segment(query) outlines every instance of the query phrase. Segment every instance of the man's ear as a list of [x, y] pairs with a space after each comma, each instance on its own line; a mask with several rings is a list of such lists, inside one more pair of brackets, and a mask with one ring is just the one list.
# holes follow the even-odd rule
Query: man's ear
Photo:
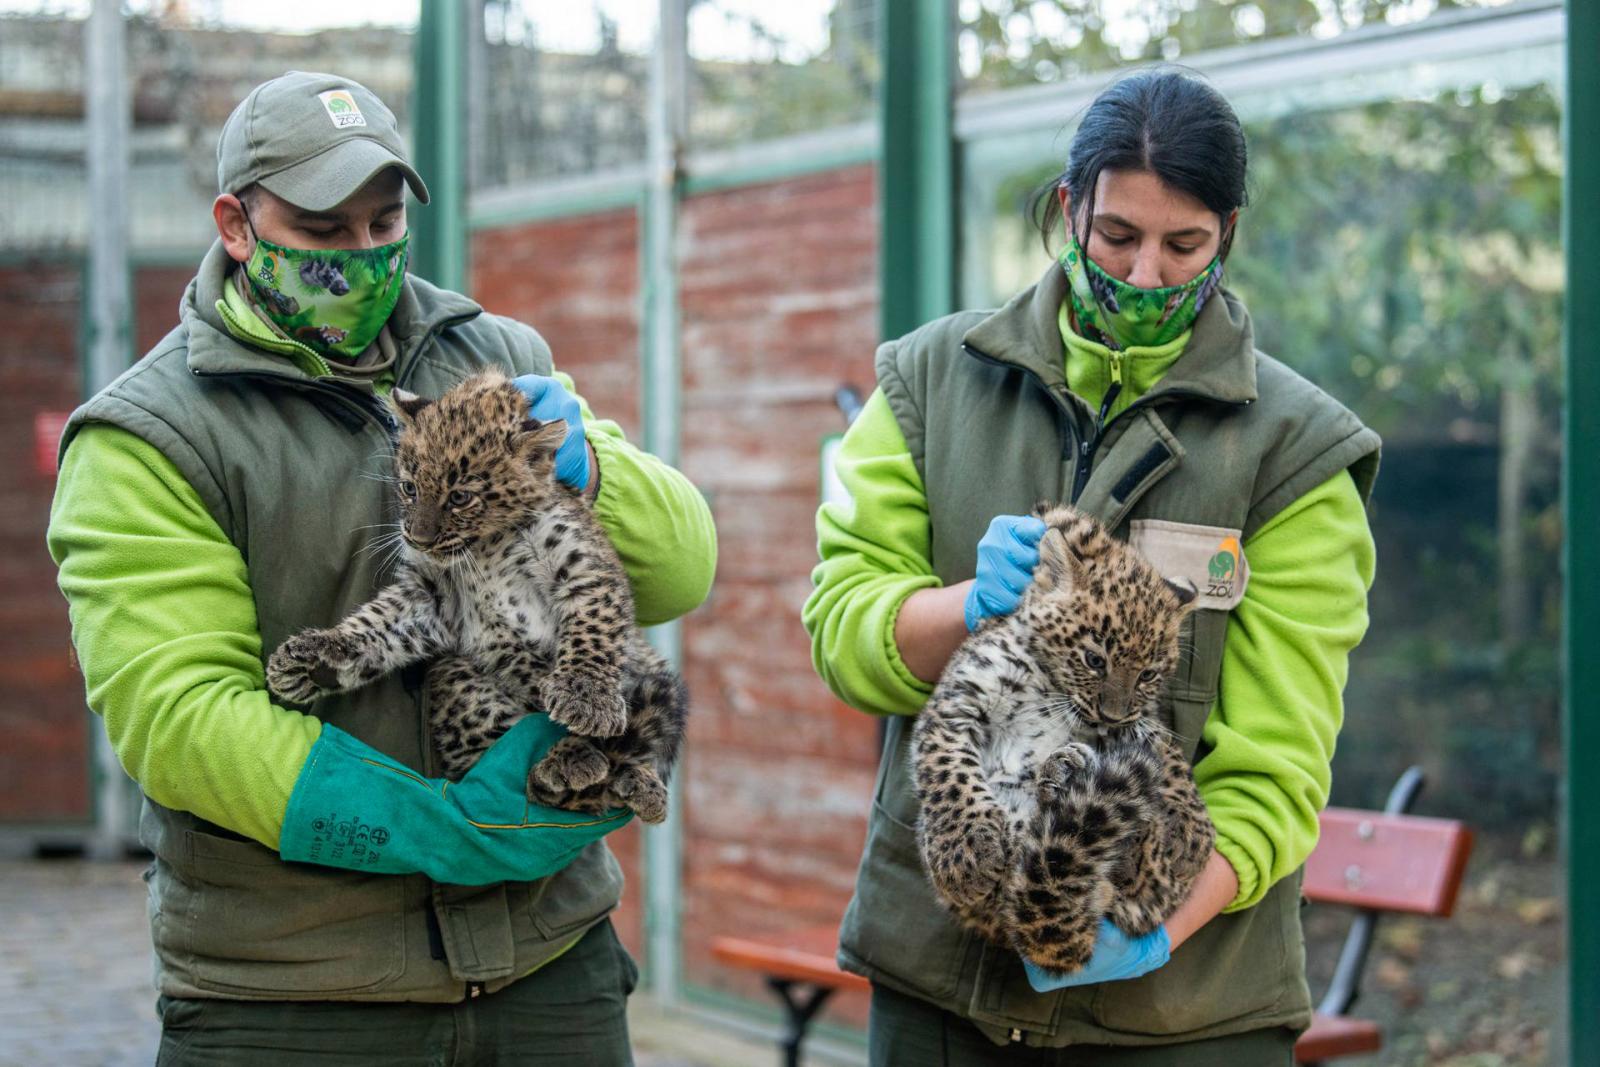
[[213, 216], [221, 240], [230, 258], [239, 263], [248, 262], [254, 250], [251, 232], [246, 220], [245, 210], [240, 200], [232, 194], [221, 194], [213, 203]]
[[516, 444], [525, 458], [531, 459], [537, 456], [547, 454], [552, 455], [561, 447], [567, 436], [567, 421], [560, 418], [545, 422], [530, 418], [523, 422], [522, 432], [518, 436]]
[[399, 388], [395, 388], [390, 391], [389, 399], [391, 408], [396, 414], [402, 426], [408, 429], [414, 427], [416, 418], [421, 411], [434, 402]]

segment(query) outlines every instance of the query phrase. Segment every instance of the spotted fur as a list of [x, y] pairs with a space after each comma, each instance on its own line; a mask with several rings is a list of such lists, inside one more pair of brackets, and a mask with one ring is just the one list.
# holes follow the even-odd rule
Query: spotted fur
[[1157, 718], [1158, 700], [1178, 664], [1180, 627], [1196, 591], [1167, 582], [1136, 552], [1104, 531], [1094, 520], [1071, 509], [1036, 507], [1047, 527], [1033, 581], [1013, 615], [988, 621], [957, 650], [913, 730], [913, 768], [921, 806], [918, 845], [937, 896], [967, 927], [1051, 970], [1073, 972], [1088, 962], [1102, 917], [1136, 937], [1156, 929], [1184, 899], [1211, 851], [1215, 834], [1182, 753]]
[[666, 783], [683, 737], [687, 697], [680, 678], [637, 631], [630, 584], [614, 548], [581, 494], [554, 478], [554, 456], [565, 437], [565, 422], [540, 423], [526, 417], [527, 401], [502, 373], [490, 371], [464, 382], [434, 403], [396, 390], [392, 402], [401, 424], [395, 460], [403, 550], [395, 581], [333, 628], [303, 632], [288, 639], [270, 658], [267, 677], [273, 693], [302, 703], [322, 694], [356, 688], [405, 665], [431, 659], [427, 684], [432, 736], [446, 776], [458, 780], [494, 740], [529, 711], [542, 709], [571, 732], [530, 770], [526, 795], [537, 803], [593, 813], [626, 806], [648, 822], [662, 822], [667, 811]]

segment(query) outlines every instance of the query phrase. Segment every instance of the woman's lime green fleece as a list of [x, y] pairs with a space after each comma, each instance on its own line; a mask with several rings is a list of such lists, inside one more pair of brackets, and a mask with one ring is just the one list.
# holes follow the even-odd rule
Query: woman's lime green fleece
[[[1217, 848], [1236, 871], [1240, 890], [1227, 911], [1248, 907], [1304, 862], [1319, 838], [1318, 814], [1327, 802], [1335, 740], [1343, 719], [1342, 695], [1350, 653], [1368, 628], [1367, 595], [1376, 568], [1374, 546], [1362, 502], [1351, 476], [1342, 472], [1285, 508], [1244, 543], [1251, 580], [1228, 622], [1217, 701], [1204, 729], [1195, 778], [1217, 830]], [[835, 470], [851, 497], [849, 504], [824, 504], [817, 516], [820, 558], [804, 613], [816, 668], [836, 695], [864, 712], [914, 715], [933, 690], [905, 667], [893, 636], [900, 605], [916, 590], [941, 584], [932, 572], [927, 499], [913, 460], [886, 398], [875, 391], [843, 440]], [[1187, 335], [1160, 349], [1127, 349], [1114, 364], [1110, 352], [1064, 328], [1068, 382], [1096, 410], [1115, 374], [1124, 386], [1116, 402], [1124, 407], [1150, 388], [1181, 354]]]

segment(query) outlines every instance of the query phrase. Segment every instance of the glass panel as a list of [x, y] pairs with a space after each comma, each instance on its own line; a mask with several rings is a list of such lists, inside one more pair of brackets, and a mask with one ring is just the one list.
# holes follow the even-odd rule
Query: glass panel
[[[381, 24], [305, 4], [266, 10], [239, 0], [216, 0], [185, 5], [134, 3], [125, 30], [133, 114], [129, 187], [132, 250], [136, 258], [203, 251], [216, 235], [209, 208], [216, 194], [216, 144], [223, 122], [252, 86], [291, 69], [336, 71], [368, 86], [392, 109], [405, 132], [409, 113], [416, 0], [383, 5]], [[7, 190], [0, 213], [0, 248], [83, 248], [92, 231], [85, 191], [82, 58], [85, 9], [67, 13], [58, 5], [54, 14], [0, 17], [0, 85], [9, 105], [0, 114], [0, 183]]]
[[656, 5], [652, 0], [574, 0], [558, 4], [531, 0], [484, 0], [482, 36], [472, 44], [481, 52], [468, 67], [474, 110], [470, 179], [473, 188], [495, 188], [543, 178], [589, 173], [643, 162], [647, 148], [649, 74]]
[[84, 93], [84, 31], [88, 0], [78, 5], [41, 4], [31, 11], [0, 13], [0, 96], [6, 103], [0, 114], [0, 244], [0, 252], [39, 252], [82, 248], [87, 223], [83, 125]]
[[959, 15], [958, 64], [962, 89], [989, 89], [1057, 82], [1092, 72], [1152, 61], [1175, 61], [1200, 51], [1285, 37], [1329, 38], [1371, 25], [1405, 25], [1454, 11], [1500, 6], [1512, 0], [1247, 0], [1224, 3], [1202, 0], [956, 0]]
[[690, 140], [698, 148], [719, 148], [872, 119], [879, 68], [876, 50], [877, 0], [797, 0], [779, 5], [759, 0], [697, 0], [690, 6], [688, 35], [690, 62]]
[[[1429, 779], [1418, 810], [1468, 820], [1479, 834], [1463, 907], [1449, 923], [1398, 922], [1379, 940], [1361, 1006], [1394, 1036], [1396, 1062], [1442, 1062], [1491, 1048], [1508, 1064], [1543, 1063], [1561, 1011], [1561, 863], [1556, 852], [1560, 760], [1560, 369], [1564, 265], [1560, 242], [1562, 48], [1549, 45], [1233, 96], [1250, 138], [1252, 195], [1229, 266], [1229, 283], [1251, 307], [1258, 344], [1331, 392], [1385, 436], [1385, 449], [1373, 505], [1380, 571], [1370, 599], [1371, 628], [1351, 662], [1344, 723], [1334, 761], [1333, 804], [1376, 807], [1406, 764], [1421, 763]], [[1020, 218], [1029, 191], [1059, 173], [1072, 131], [1052, 129], [964, 145], [964, 281], [967, 306], [991, 306], [1034, 282], [1049, 263], [1037, 233]], [[1314, 990], [1331, 972], [1344, 919], [1308, 912]], [[1480, 1004], [1460, 995], [1487, 973], [1497, 992]]]

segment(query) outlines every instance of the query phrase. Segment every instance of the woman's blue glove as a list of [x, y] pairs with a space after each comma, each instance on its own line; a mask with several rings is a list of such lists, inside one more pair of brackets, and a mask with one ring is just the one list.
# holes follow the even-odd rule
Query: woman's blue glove
[[529, 374], [514, 378], [513, 383], [529, 400], [531, 417], [543, 422], [563, 420], [567, 423], [567, 435], [556, 454], [555, 473], [559, 480], [580, 491], [587, 488], [590, 476], [590, 463], [579, 403], [556, 378]]
[[978, 546], [976, 577], [965, 598], [964, 617], [968, 632], [975, 632], [983, 619], [1007, 615], [1016, 609], [1039, 561], [1039, 542], [1046, 530], [1044, 522], [1035, 516], [1001, 515], [993, 519]]
[[1069, 987], [1137, 978], [1162, 966], [1170, 959], [1171, 942], [1164, 925], [1139, 938], [1131, 938], [1108, 920], [1102, 919], [1099, 935], [1090, 961], [1079, 971], [1067, 975], [1041, 968], [1024, 958], [1024, 966], [1030, 984], [1035, 991], [1043, 993]]
[[284, 859], [375, 873], [422, 873], [437, 882], [464, 885], [536, 880], [562, 870], [586, 846], [625, 824], [632, 816], [625, 808], [601, 816], [540, 807], [524, 796], [529, 769], [567, 730], [540, 713], [519, 720], [485, 752], [459, 783], [425, 777], [335, 727], [325, 724], [296, 782], [286, 810], [278, 851]]

